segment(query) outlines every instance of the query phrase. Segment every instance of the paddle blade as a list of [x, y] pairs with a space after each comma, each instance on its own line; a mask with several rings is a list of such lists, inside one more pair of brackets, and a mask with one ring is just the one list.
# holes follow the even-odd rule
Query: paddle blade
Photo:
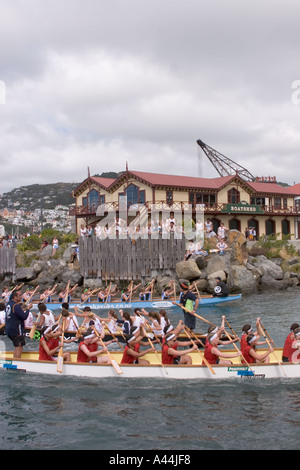
[[57, 372], [58, 372], [62, 373], [63, 371], [63, 352], [62, 348], [61, 348], [58, 355], [57, 362]]
[[32, 340], [34, 336], [36, 331], [36, 325], [33, 325], [33, 326], [30, 331], [29, 336]]
[[112, 364], [114, 368], [118, 374], [123, 374], [123, 370], [121, 369], [119, 365], [115, 359], [112, 359]]

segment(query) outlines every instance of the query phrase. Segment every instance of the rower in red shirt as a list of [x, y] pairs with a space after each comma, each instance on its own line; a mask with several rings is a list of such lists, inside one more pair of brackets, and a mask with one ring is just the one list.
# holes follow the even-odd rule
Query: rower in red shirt
[[294, 332], [298, 327], [299, 329], [299, 324], [297, 323], [293, 323], [290, 328], [290, 332], [285, 341], [282, 356], [282, 362], [289, 362], [289, 357], [291, 356], [292, 344], [295, 340], [295, 336]]
[[175, 364], [192, 364], [192, 358], [188, 354], [192, 352], [197, 349], [197, 344], [193, 345], [191, 349], [178, 351], [177, 349], [179, 345], [182, 346], [189, 346], [194, 343], [190, 341], [180, 341], [179, 344], [176, 340], [177, 336], [172, 332], [166, 335], [164, 343], [162, 347], [162, 363], [166, 365]]

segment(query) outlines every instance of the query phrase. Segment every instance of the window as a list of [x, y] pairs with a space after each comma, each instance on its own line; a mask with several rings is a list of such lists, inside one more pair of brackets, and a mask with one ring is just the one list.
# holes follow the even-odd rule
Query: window
[[237, 189], [233, 188], [232, 189], [228, 191], [228, 203], [234, 204], [238, 204], [240, 201], [240, 193]]
[[97, 190], [93, 189], [88, 193], [88, 203], [89, 207], [98, 207], [99, 203], [99, 192]]
[[277, 209], [281, 209], [281, 197], [274, 197], [274, 208]]
[[127, 207], [129, 207], [135, 204], [145, 204], [146, 200], [146, 191], [144, 190], [140, 190], [139, 187], [133, 184], [130, 184], [127, 189], [124, 193], [119, 193], [119, 203], [121, 203], [126, 200], [125, 199], [127, 194]]
[[290, 233], [290, 224], [289, 220], [285, 219], [282, 222], [282, 234], [285, 235], [289, 235]]
[[171, 206], [173, 203], [173, 191], [166, 191], [166, 201], [169, 206]]
[[252, 205], [257, 205], [264, 206], [265, 204], [265, 198], [261, 197], [259, 197], [251, 196], [250, 203]]
[[193, 205], [194, 206], [197, 204], [204, 204], [210, 206], [215, 204], [216, 202], [216, 196], [215, 194], [203, 193], [196, 193], [190, 192], [189, 195], [189, 203]]

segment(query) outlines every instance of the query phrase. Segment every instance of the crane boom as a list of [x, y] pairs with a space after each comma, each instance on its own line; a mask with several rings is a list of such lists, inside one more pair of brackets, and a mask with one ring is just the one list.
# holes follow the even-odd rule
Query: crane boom
[[235, 162], [229, 158], [223, 155], [207, 145], [200, 139], [196, 142], [202, 149], [219, 174], [221, 176], [238, 175], [242, 178], [247, 181], [254, 181], [255, 177], [245, 168]]

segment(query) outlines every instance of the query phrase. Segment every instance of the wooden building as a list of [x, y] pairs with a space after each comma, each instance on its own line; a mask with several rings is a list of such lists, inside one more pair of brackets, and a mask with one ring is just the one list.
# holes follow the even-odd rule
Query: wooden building
[[[257, 238], [264, 234], [268, 235], [277, 233], [291, 236], [292, 239], [300, 236], [299, 207], [296, 203], [296, 199], [299, 194], [299, 188], [284, 187], [273, 182], [247, 182], [237, 175], [213, 178], [204, 178], [170, 175], [125, 170], [117, 179], [111, 179], [89, 176], [74, 190], [73, 195], [76, 201], [74, 206], [70, 210], [70, 214], [75, 216], [77, 232], [79, 235], [81, 224], [95, 226], [107, 214], [111, 212], [118, 217], [121, 209], [138, 206], [140, 204], [147, 209], [150, 218], [154, 205], [157, 211], [165, 211], [169, 209], [174, 212], [183, 211], [192, 208], [194, 220], [196, 216], [196, 204], [202, 204], [204, 208], [204, 218], [212, 220], [215, 232], [221, 223], [230, 229], [236, 229], [244, 233], [248, 227], [255, 229]], [[97, 215], [97, 208], [105, 203], [105, 211]]]

